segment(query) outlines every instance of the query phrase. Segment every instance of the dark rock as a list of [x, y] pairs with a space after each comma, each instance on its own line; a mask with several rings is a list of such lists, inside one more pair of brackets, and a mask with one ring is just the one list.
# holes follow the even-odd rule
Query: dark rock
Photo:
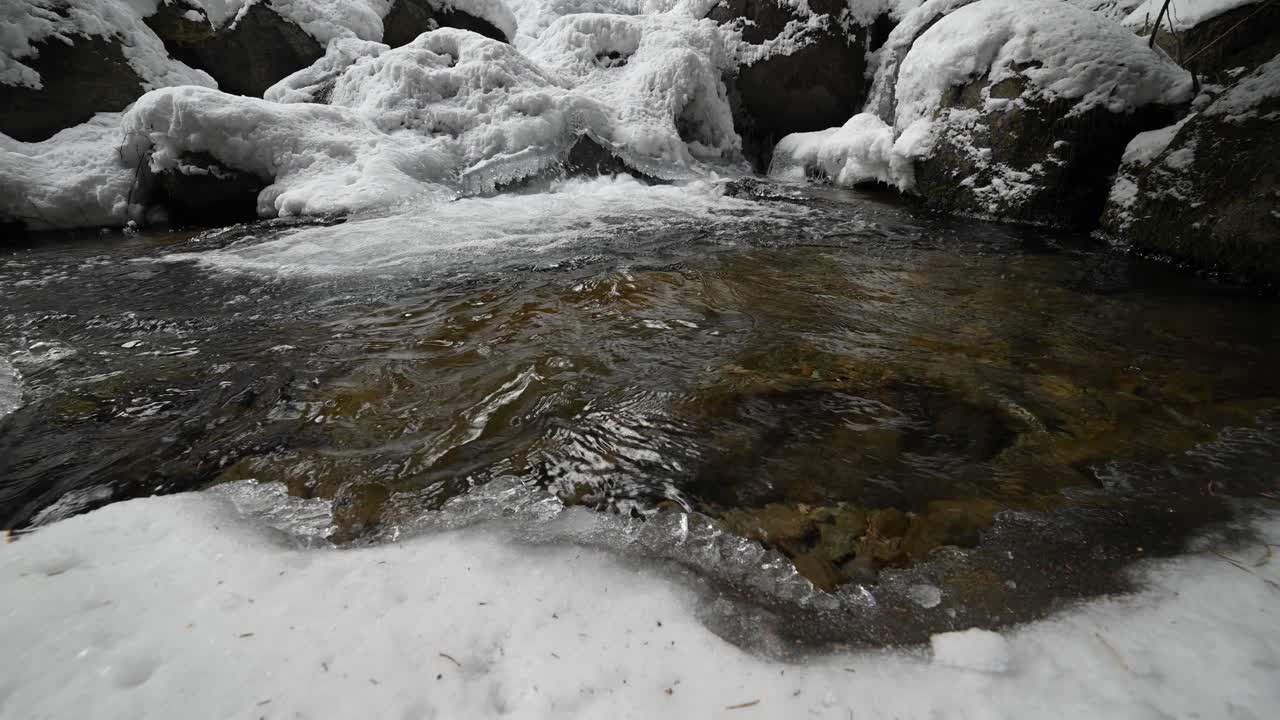
[[257, 219], [257, 199], [260, 192], [269, 182], [253, 175], [224, 167], [207, 153], [187, 153], [180, 158], [180, 169], [165, 170], [155, 175], [150, 204], [164, 209], [170, 224], [177, 226], [223, 226]]
[[563, 166], [566, 175], [572, 177], [584, 176], [589, 177], [625, 174], [644, 180], [655, 181], [650, 177], [630, 166], [624, 161], [588, 135], [581, 135], [571, 149]]
[[[1226, 270], [1269, 281], [1280, 279], [1280, 160], [1280, 124], [1274, 119], [1280, 111], [1280, 55], [1240, 81], [1202, 112], [1190, 118], [1163, 151], [1144, 167], [1126, 167], [1118, 183], [1127, 183], [1123, 192], [1114, 192], [1102, 219], [1106, 234], [1134, 248], [1213, 269]], [[1242, 102], [1250, 96], [1261, 100], [1255, 104]]]
[[1027, 100], [1023, 103], [1010, 103], [1001, 109], [983, 109], [982, 91], [988, 88], [992, 97], [1019, 97], [1026, 84], [1021, 78], [1010, 78], [993, 86], [986, 75], [964, 86], [952, 88], [944, 98], [936, 120], [941, 127], [929, 158], [915, 162], [916, 190], [929, 206], [945, 211], [1019, 222], [1083, 228], [1095, 226], [1125, 146], [1137, 133], [1172, 123], [1179, 109], [1165, 106], [1149, 106], [1132, 113], [1114, 113], [1101, 106], [1074, 115], [1075, 100]]
[[[846, 10], [843, 0], [813, 0], [808, 4], [815, 15], [826, 15], [819, 29], [804, 29], [797, 44], [804, 45], [790, 53], [772, 55], [740, 68], [736, 76], [728, 80], [736, 129], [742, 137], [744, 154], [760, 172], [767, 170], [774, 145], [786, 134], [824, 129], [841, 125], [861, 109], [867, 91], [866, 52], [882, 43], [889, 30], [887, 20], [847, 34], [836, 19]], [[791, 6], [772, 0], [725, 0], [707, 16], [720, 23], [743, 22], [743, 40], [757, 45], [780, 35], [789, 22], [808, 19]]]
[[[1280, 52], [1280, 2], [1258, 2], [1241, 6], [1204, 21], [1191, 28], [1174, 33], [1168, 32], [1166, 23], [1157, 34], [1156, 43], [1180, 64], [1212, 83], [1226, 84], [1239, 75], [1253, 71]], [[1150, 28], [1141, 31], [1149, 36]]]
[[408, 44], [421, 34], [442, 27], [451, 27], [470, 31], [501, 42], [509, 41], [502, 31], [487, 21], [457, 10], [447, 10], [434, 8], [425, 0], [397, 0], [383, 19], [384, 34], [381, 42], [394, 48]]
[[120, 111], [144, 93], [141, 81], [124, 57], [120, 41], [113, 37], [91, 36], [73, 36], [68, 43], [53, 37], [34, 44], [37, 55], [22, 61], [40, 73], [42, 89], [23, 87], [1, 86], [4, 100], [0, 104], [0, 132], [20, 141], [31, 142], [45, 140], [61, 130], [85, 122], [97, 112]]
[[[256, 3], [233, 24], [222, 28], [214, 28], [201, 8], [179, 0], [173, 0], [160, 6], [155, 14], [145, 19], [146, 24], [159, 36], [173, 57], [212, 76], [224, 92], [261, 97], [266, 89], [287, 75], [310, 65], [324, 55], [322, 45], [296, 25], [271, 9], [268, 2]], [[203, 18], [195, 21], [186, 15], [193, 11]]]

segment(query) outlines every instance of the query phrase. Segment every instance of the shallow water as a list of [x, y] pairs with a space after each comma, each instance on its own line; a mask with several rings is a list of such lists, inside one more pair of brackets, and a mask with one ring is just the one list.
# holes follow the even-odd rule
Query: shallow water
[[[592, 543], [674, 563], [757, 614], [721, 613], [712, 625], [741, 641], [771, 626], [773, 642], [916, 641], [932, 629], [1023, 620], [1077, 597], [1123, 588], [1122, 567], [1133, 558], [1178, 551], [1187, 533], [1277, 489], [1280, 330], [1277, 303], [1097, 248], [1079, 236], [937, 217], [870, 195], [768, 187], [754, 199], [723, 197], [709, 186], [648, 188], [626, 181], [563, 184], [556, 193], [479, 199], [326, 225], [267, 223], [209, 232], [47, 238], [5, 253], [0, 275], [0, 525], [37, 525], [123, 498], [249, 479], [281, 482], [293, 497], [333, 499], [326, 528], [301, 533], [340, 542], [377, 542], [444, 524], [513, 517], [531, 541]], [[575, 504], [604, 513], [558, 512]]]

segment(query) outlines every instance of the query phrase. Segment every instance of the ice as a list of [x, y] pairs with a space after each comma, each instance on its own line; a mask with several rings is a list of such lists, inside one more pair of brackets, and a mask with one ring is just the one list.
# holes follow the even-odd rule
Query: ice
[[907, 190], [914, 184], [913, 170], [906, 154], [895, 154], [893, 129], [878, 117], [867, 112], [856, 115], [840, 128], [808, 133], [794, 133], [783, 138], [775, 148], [768, 175], [781, 179], [800, 180], [817, 171], [835, 184], [846, 186], [875, 181], [883, 182]]
[[340, 225], [289, 230], [265, 242], [248, 241], [219, 251], [169, 256], [176, 259], [196, 259], [209, 266], [222, 269], [308, 275], [319, 274], [406, 273], [470, 262], [499, 253], [514, 257], [524, 253], [535, 255], [576, 243], [591, 251], [593, 244], [616, 241], [619, 235], [641, 235], [684, 223], [706, 222], [745, 223], [767, 211], [763, 205], [723, 196], [720, 187], [702, 181], [685, 185], [649, 186], [626, 176], [585, 180], [568, 180], [554, 184], [546, 192], [469, 198], [411, 209], [393, 214], [355, 219]]
[[[1268, 717], [1280, 698], [1273, 671], [1280, 661], [1280, 628], [1273, 619], [1280, 560], [1261, 545], [1280, 541], [1280, 518], [1258, 519], [1259, 540], [1218, 555], [1208, 552], [1143, 565], [1140, 575], [1149, 588], [1132, 596], [1101, 599], [1000, 634], [978, 628], [933, 637], [931, 654], [912, 649], [841, 653], [788, 664], [751, 655], [717, 637], [698, 621], [700, 608], [716, 601], [666, 569], [565, 541], [527, 545], [499, 521], [347, 550], [330, 549], [290, 534], [290, 527], [324, 527], [325, 515], [294, 523], [262, 514], [269, 486], [248, 485], [211, 492], [127, 501], [49, 525], [0, 548], [0, 633], [23, 652], [0, 656], [0, 715], [7, 717], [309, 717], [546, 717], [709, 717], [969, 717], [1114, 718], [1155, 717]], [[595, 513], [571, 511], [560, 532], [590, 533]]]

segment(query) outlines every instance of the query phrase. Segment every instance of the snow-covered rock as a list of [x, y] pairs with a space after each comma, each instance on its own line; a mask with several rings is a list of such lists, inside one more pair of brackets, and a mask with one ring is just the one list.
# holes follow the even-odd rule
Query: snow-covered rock
[[1213, 83], [1224, 84], [1257, 68], [1280, 52], [1280, 4], [1263, 0], [1173, 0], [1158, 29], [1153, 26], [1163, 0], [1144, 0], [1122, 21], [1124, 25], [1148, 37], [1155, 30], [1157, 45], [1189, 69]]
[[[1177, 108], [1191, 98], [1191, 76], [1129, 31], [1086, 9], [1054, 0], [980, 0], [974, 3], [942, 2], [920, 4], [898, 43], [906, 43], [919, 26], [926, 25], [899, 64], [893, 98], [875, 94], [869, 114], [885, 122], [857, 119], [827, 136], [783, 140], [784, 157], [774, 162], [775, 173], [795, 176], [795, 168], [840, 161], [853, 170], [844, 174], [847, 182], [881, 181], [922, 196], [929, 205], [954, 212], [1026, 222], [1092, 226], [1105, 197], [1109, 179], [1127, 142], [1136, 132], [1170, 123]], [[889, 55], [881, 61], [881, 83], [892, 79]], [[879, 117], [892, 105], [892, 118]], [[884, 133], [891, 120], [892, 138]]]
[[861, 107], [867, 91], [868, 52], [878, 46], [887, 30], [889, 4], [879, 0], [847, 3], [843, 0], [809, 0], [803, 3], [786, 0], [726, 0], [710, 11], [709, 17], [741, 31], [740, 65], [731, 80], [737, 129], [743, 139], [746, 155], [761, 170], [767, 169], [773, 146], [786, 134], [821, 130], [844, 122]]
[[1115, 240], [1140, 250], [1202, 265], [1271, 278], [1280, 275], [1280, 134], [1280, 55], [1232, 86], [1208, 107], [1175, 126], [1139, 137], [1127, 149], [1124, 167], [1112, 188], [1104, 218], [1104, 230]]
[[18, 223], [32, 229], [54, 229], [70, 227], [118, 226], [132, 219], [142, 219], [143, 192], [138, 187], [138, 175], [127, 166], [137, 163], [141, 149], [123, 142], [120, 130], [120, 113], [101, 113], [82, 124], [62, 131], [42, 142], [25, 143], [0, 135], [0, 219]]
[[214, 85], [212, 77], [170, 58], [159, 38], [143, 23], [134, 8], [120, 0], [85, 0], [79, 3], [62, 0], [11, 0], [0, 5], [0, 133], [27, 142], [44, 140], [61, 130], [84, 122], [98, 112], [122, 110], [145, 90], [174, 85]]

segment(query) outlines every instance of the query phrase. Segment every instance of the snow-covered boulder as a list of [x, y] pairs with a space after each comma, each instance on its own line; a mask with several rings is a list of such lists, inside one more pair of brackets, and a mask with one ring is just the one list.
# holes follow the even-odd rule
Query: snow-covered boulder
[[[324, 47], [294, 22], [282, 16], [267, 1], [246, 5], [241, 12], [223, 19], [217, 13], [211, 18], [207, 10], [195, 0], [172, 0], [158, 5], [156, 12], [144, 21], [163, 41], [170, 54], [188, 64], [206, 71], [216, 79], [220, 89], [234, 94], [260, 96], [265, 89], [286, 75], [309, 65], [323, 55]], [[217, 25], [215, 19], [223, 20]]]
[[1135, 138], [1125, 153], [1125, 164], [1111, 192], [1104, 218], [1104, 231], [1117, 241], [1140, 250], [1198, 264], [1272, 278], [1280, 276], [1280, 55], [1232, 86], [1208, 107], [1177, 125]]
[[890, 119], [879, 97], [866, 118], [854, 118], [838, 132], [783, 139], [771, 172], [776, 175], [823, 174], [844, 185], [877, 180], [920, 195], [929, 205], [946, 211], [1024, 222], [1079, 226], [1095, 224], [1106, 195], [1109, 181], [1127, 142], [1140, 131], [1169, 124], [1191, 94], [1191, 76], [1162, 54], [1149, 49], [1142, 39], [1098, 14], [1058, 0], [981, 0], [969, 4], [938, 2], [937, 11], [951, 10], [918, 35], [898, 67]]
[[1191, 95], [1191, 76], [1166, 58], [1148, 49], [1141, 39], [1093, 13], [1065, 3], [1046, 0], [983, 0], [952, 12], [919, 37], [903, 63], [897, 90], [896, 127], [905, 134], [914, 126], [929, 126], [911, 152], [915, 159], [915, 189], [931, 207], [1016, 221], [1090, 227], [1097, 221], [1113, 173], [1126, 144], [1138, 132], [1168, 124]]
[[708, 18], [737, 27], [742, 36], [741, 65], [731, 76], [736, 126], [743, 140], [745, 154], [760, 170], [768, 167], [771, 151], [778, 140], [789, 133], [815, 131], [841, 124], [861, 108], [867, 89], [868, 52], [877, 48], [889, 31], [888, 3], [877, 0], [847, 3], [843, 0], [724, 0], [710, 11]]
[[1143, 0], [1120, 22], [1146, 37], [1155, 29], [1157, 44], [1175, 59], [1210, 82], [1224, 84], [1257, 68], [1280, 52], [1280, 3], [1266, 0], [1173, 0], [1158, 29], [1154, 24], [1164, 0]]
[[117, 0], [8, 0], [0, 5], [0, 132], [22, 142], [43, 141], [61, 130], [87, 121], [97, 112], [121, 110], [148, 89], [180, 84], [213, 85], [212, 78], [170, 58], [160, 40], [140, 20], [132, 8]]

